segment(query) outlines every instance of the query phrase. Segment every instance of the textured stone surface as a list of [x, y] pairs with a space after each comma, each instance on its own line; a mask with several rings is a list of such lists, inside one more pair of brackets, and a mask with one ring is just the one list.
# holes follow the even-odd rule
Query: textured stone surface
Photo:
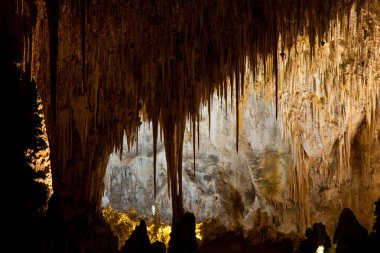
[[[200, 150], [196, 149], [195, 172], [193, 166], [193, 153], [189, 129], [185, 130], [186, 141], [184, 145], [183, 165], [184, 171], [184, 207], [189, 211], [193, 212], [198, 219], [219, 217], [227, 226], [232, 227], [241, 223], [249, 224], [252, 219], [252, 212], [259, 207], [276, 215], [274, 201], [279, 205], [286, 205], [286, 173], [292, 165], [289, 145], [282, 143], [279, 128], [276, 123], [273, 106], [266, 107], [263, 98], [256, 98], [252, 96], [249, 102], [250, 106], [244, 112], [240, 138], [240, 152], [236, 152], [234, 144], [235, 118], [225, 114], [225, 108], [221, 106], [215, 97], [211, 113], [211, 121], [210, 136], [207, 116], [202, 118], [200, 130]], [[161, 142], [158, 146], [157, 196], [155, 201], [152, 190], [153, 182], [153, 163], [151, 143], [152, 139], [148, 124], [144, 125], [139, 132], [139, 140], [138, 155], [135, 146], [128, 153], [126, 149], [120, 162], [118, 153], [111, 156], [105, 178], [105, 188], [112, 207], [121, 210], [127, 210], [134, 207], [144, 215], [148, 216], [152, 215], [152, 205], [156, 206], [162, 218], [167, 222], [171, 219], [171, 204], [168, 198], [167, 190], [165, 154]], [[256, 103], [260, 103], [258, 107], [252, 106]], [[202, 114], [206, 114], [206, 107]]]

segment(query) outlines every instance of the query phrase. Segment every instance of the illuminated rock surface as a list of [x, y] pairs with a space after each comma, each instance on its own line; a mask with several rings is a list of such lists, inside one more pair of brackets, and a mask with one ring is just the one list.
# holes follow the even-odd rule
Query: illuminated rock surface
[[[193, 212], [198, 219], [219, 218], [226, 226], [231, 228], [240, 224], [252, 225], [252, 214], [255, 209], [260, 208], [276, 215], [279, 220], [282, 212], [276, 212], [275, 203], [279, 205], [288, 203], [290, 209], [290, 202], [285, 184], [287, 171], [292, 167], [290, 148], [281, 142], [281, 133], [275, 122], [274, 107], [268, 108], [262, 98], [254, 99], [249, 99], [251, 105], [258, 103], [258, 107], [249, 106], [244, 112], [240, 138], [240, 150], [237, 155], [234, 144], [235, 140], [235, 117], [226, 116], [225, 109], [220, 106], [216, 98], [213, 102], [213, 107], [211, 111], [211, 125], [209, 137], [208, 118], [204, 116], [200, 123], [200, 146], [196, 151], [195, 168], [194, 172], [191, 138], [187, 127], [185, 137], [183, 161], [184, 175], [184, 207], [189, 211]], [[157, 197], [154, 202], [154, 196], [150, 190], [153, 185], [153, 175], [152, 171], [153, 161], [151, 143], [152, 135], [148, 125], [143, 125], [139, 133], [139, 142], [138, 155], [135, 146], [128, 153], [126, 149], [121, 162], [118, 154], [112, 155], [110, 159], [105, 177], [105, 189], [112, 207], [121, 210], [136, 208], [138, 212], [148, 217], [152, 215], [152, 205], [156, 206], [161, 216], [166, 222], [170, 222], [171, 216], [171, 205], [167, 193], [165, 153], [162, 143], [158, 143]], [[207, 113], [206, 107], [201, 115]]]

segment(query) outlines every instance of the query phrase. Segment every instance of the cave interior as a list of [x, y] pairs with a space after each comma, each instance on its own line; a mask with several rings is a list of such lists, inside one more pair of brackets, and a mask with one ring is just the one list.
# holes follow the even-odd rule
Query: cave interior
[[[65, 0], [0, 0], [0, 82], [2, 86], [0, 105], [3, 126], [1, 155], [5, 240], [2, 246], [14, 252], [243, 252], [356, 252], [378, 252], [380, 239], [380, 99], [380, 4], [377, 0]], [[110, 221], [122, 216], [110, 208], [118, 205], [121, 213], [137, 203], [147, 209], [154, 203], [162, 203], [151, 217], [141, 216], [149, 221], [158, 211], [171, 227], [168, 243], [148, 241], [149, 224], [142, 221], [129, 232], [130, 237], [121, 240]], [[147, 180], [131, 195], [128, 191], [138, 174]], [[202, 241], [196, 235], [198, 221], [203, 222]], [[119, 203], [114, 192], [118, 186], [121, 190]], [[148, 162], [144, 165], [133, 163], [137, 159]]]

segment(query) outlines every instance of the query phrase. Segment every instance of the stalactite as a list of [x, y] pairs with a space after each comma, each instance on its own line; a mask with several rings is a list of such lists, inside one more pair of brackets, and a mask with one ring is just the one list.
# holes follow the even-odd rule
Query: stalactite
[[237, 71], [237, 67], [236, 66], [235, 79], [235, 85], [236, 89], [235, 94], [235, 103], [236, 121], [236, 150], [238, 153], [239, 149], [239, 88], [240, 84], [239, 79], [239, 75]]
[[[48, 20], [49, 32], [48, 37], [49, 35], [49, 50], [50, 50], [49, 54], [50, 58], [49, 62], [50, 64], [49, 68], [50, 80], [44, 80], [50, 85], [49, 89], [51, 94], [50, 93], [51, 104], [52, 116], [53, 124], [56, 120], [57, 110], [57, 68], [58, 46], [58, 33], [59, 11], [59, 7], [58, 2], [54, 1], [46, 1], [46, 12]], [[49, 66], [44, 66], [47, 67]]]
[[277, 46], [276, 49], [274, 52], [273, 61], [274, 59], [274, 69], [275, 83], [275, 112], [276, 120], [278, 117], [278, 65], [277, 50]]
[[138, 127], [136, 130], [136, 152], [137, 156], [139, 153], [138, 148], [139, 144], [138, 137]]
[[85, 0], [81, 0], [81, 32], [82, 56], [82, 82], [81, 93], [83, 93], [83, 90], [86, 85], [85, 86], [86, 80], [86, 9], [85, 11], [86, 6], [86, 2]]
[[[196, 145], [195, 140], [196, 142], [196, 130], [195, 132], [196, 124], [195, 115], [193, 115], [192, 118], [192, 124], [193, 122], [192, 127], [193, 147], [193, 166], [194, 175], [195, 177], [195, 172], [196, 162], [195, 164], [196, 158], [196, 148], [195, 150]], [[199, 141], [198, 142], [199, 144]]]
[[197, 140], [198, 145], [198, 149], [199, 151], [200, 139], [200, 129], [199, 125], [200, 127], [199, 120], [199, 114], [197, 114], [197, 130], [198, 142]]
[[228, 114], [228, 110], [227, 106], [228, 108], [227, 94], [227, 90], [228, 86], [227, 88], [228, 84], [227, 86], [228, 81], [228, 77], [227, 80], [226, 80], [223, 82], [224, 90], [225, 107], [225, 109], [226, 117]]
[[[305, 36], [298, 38], [295, 46], [288, 53], [288, 61], [279, 61], [279, 80], [283, 87], [279, 86], [280, 102], [279, 114], [283, 127], [283, 136], [290, 139], [295, 167], [291, 176], [292, 183], [291, 190], [294, 194], [294, 199], [303, 210], [300, 210], [307, 224], [310, 215], [307, 206], [307, 194], [311, 189], [308, 172], [319, 173], [325, 177], [325, 184], [340, 187], [352, 181], [352, 174], [350, 161], [352, 140], [358, 130], [360, 123], [372, 118], [376, 110], [376, 97], [378, 93], [378, 86], [373, 78], [377, 73], [379, 55], [378, 48], [378, 30], [371, 28], [375, 22], [376, 3], [372, 3], [373, 13], [362, 9], [359, 13], [350, 8], [348, 14], [350, 18], [339, 16], [330, 22], [331, 27], [329, 41], [317, 34], [312, 40], [317, 41], [325, 40], [321, 44], [316, 43], [315, 47], [305, 40]], [[322, 157], [321, 171], [314, 171], [310, 166], [318, 157]], [[308, 57], [313, 50], [313, 58]], [[362, 36], [367, 32], [367, 38]], [[336, 171], [330, 168], [337, 167]], [[312, 145], [313, 149], [307, 148]], [[331, 151], [326, 153], [325, 149]]]
[[211, 101], [211, 94], [208, 98], [208, 104], [207, 102], [208, 109], [208, 113], [209, 129], [209, 138], [211, 138], [211, 104], [210, 99]]
[[156, 113], [155, 115], [154, 113], [154, 117], [152, 121], [153, 127], [153, 170], [154, 180], [154, 198], [156, 198], [156, 177], [157, 169], [156, 171], [157, 161], [157, 144], [158, 126], [158, 114], [160, 113]]

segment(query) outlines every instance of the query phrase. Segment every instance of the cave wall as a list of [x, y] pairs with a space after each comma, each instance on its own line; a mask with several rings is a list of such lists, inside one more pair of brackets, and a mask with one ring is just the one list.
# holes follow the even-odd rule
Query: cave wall
[[30, 78], [30, 64], [22, 59], [31, 56], [31, 50], [27, 50], [22, 46], [28, 43], [26, 39], [30, 28], [33, 24], [33, 7], [25, 5], [25, 18], [15, 15], [16, 11], [22, 11], [15, 1], [0, 1], [0, 8], [1, 12], [0, 19], [0, 82], [1, 86], [0, 99], [0, 109], [2, 130], [0, 134], [1, 143], [0, 150], [0, 157], [2, 204], [2, 228], [3, 232], [2, 239], [2, 248], [9, 249], [13, 252], [38, 252], [40, 245], [43, 231], [48, 199], [51, 194], [51, 179], [49, 159], [49, 146], [46, 135], [41, 108], [41, 102], [38, 97], [35, 83]]
[[[185, 130], [185, 135], [183, 161], [184, 179], [183, 185], [184, 203], [184, 209], [194, 213], [198, 220], [218, 218], [227, 227], [232, 229], [238, 226], [248, 228], [252, 227], [253, 212], [258, 208], [271, 214], [276, 227], [283, 221], [285, 206], [292, 206], [289, 191], [286, 186], [287, 173], [293, 165], [291, 158], [290, 146], [282, 141], [280, 127], [276, 122], [274, 102], [265, 101], [264, 94], [256, 95], [252, 91], [242, 104], [241, 126], [239, 139], [240, 143], [239, 154], [235, 148], [235, 138], [236, 118], [225, 112], [226, 108], [215, 95], [212, 102], [210, 122], [208, 115], [208, 107], [203, 107], [200, 123], [199, 150], [197, 141], [194, 161], [192, 133], [189, 123]], [[165, 150], [161, 141], [157, 145], [157, 193], [156, 198], [151, 190], [153, 186], [153, 174], [152, 127], [145, 123], [139, 130], [138, 152], [136, 144], [129, 150], [125, 147], [120, 160], [120, 153], [113, 153], [109, 159], [104, 180], [105, 186], [105, 205], [109, 203], [114, 209], [124, 211], [134, 208], [145, 217], [152, 218], [152, 205], [157, 208], [161, 218], [166, 222], [170, 222], [171, 216], [171, 205], [167, 190], [167, 181], [165, 155]], [[296, 229], [293, 223], [286, 221], [289, 229]], [[230, 102], [226, 107], [230, 110]]]

